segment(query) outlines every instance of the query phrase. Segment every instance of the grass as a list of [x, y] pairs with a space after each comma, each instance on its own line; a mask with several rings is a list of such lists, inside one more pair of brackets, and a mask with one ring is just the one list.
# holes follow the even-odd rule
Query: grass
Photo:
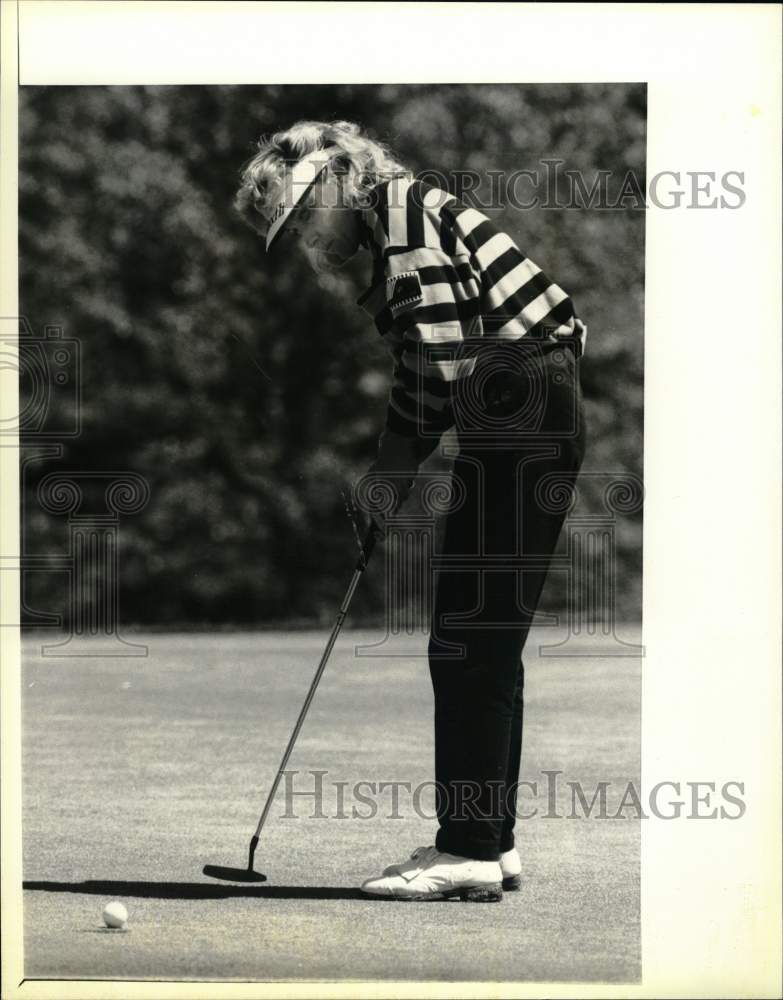
[[[23, 671], [24, 923], [26, 977], [259, 980], [367, 979], [634, 982], [640, 978], [640, 825], [637, 819], [549, 818], [545, 770], [559, 770], [557, 810], [565, 818], [572, 811], [568, 780], [582, 782], [589, 797], [598, 781], [610, 781], [611, 816], [628, 781], [639, 781], [640, 664], [637, 658], [538, 658], [534, 633], [526, 660], [526, 721], [522, 777], [539, 784], [523, 801], [540, 814], [517, 824], [524, 888], [494, 905], [388, 903], [358, 897], [360, 881], [433, 839], [434, 823], [417, 815], [404, 791], [394, 819], [390, 790], [375, 795], [376, 815], [365, 820], [350, 817], [352, 806], [368, 812], [350, 791], [357, 780], [422, 783], [432, 779], [431, 694], [423, 636], [382, 648], [383, 656], [355, 656], [354, 646], [379, 641], [379, 631], [342, 633], [290, 762], [296, 791], [313, 790], [312, 770], [326, 771], [322, 817], [312, 817], [312, 797], [294, 798], [296, 817], [286, 816], [282, 787], [263, 834], [255, 866], [269, 878], [263, 885], [229, 886], [202, 877], [203, 863], [244, 865], [249, 839], [326, 639], [326, 632], [132, 636], [150, 650], [145, 658], [42, 658], [40, 636], [26, 640]], [[130, 910], [127, 933], [104, 930], [100, 911], [116, 897]], [[340, 819], [335, 782], [349, 782]]]

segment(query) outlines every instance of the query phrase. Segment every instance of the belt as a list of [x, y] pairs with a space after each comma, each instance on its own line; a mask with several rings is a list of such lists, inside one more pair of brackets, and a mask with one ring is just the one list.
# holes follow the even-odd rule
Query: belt
[[583, 352], [583, 347], [581, 339], [578, 335], [557, 335], [545, 332], [539, 333], [529, 333], [520, 338], [520, 343], [526, 339], [533, 340], [542, 347], [547, 350], [553, 350], [559, 347], [569, 347], [577, 358], [581, 357]]

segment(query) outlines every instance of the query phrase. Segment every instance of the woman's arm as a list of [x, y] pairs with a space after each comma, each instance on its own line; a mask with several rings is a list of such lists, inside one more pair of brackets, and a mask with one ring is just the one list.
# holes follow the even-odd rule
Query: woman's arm
[[440, 436], [454, 421], [451, 405], [455, 383], [473, 370], [473, 359], [467, 356], [470, 340], [480, 329], [481, 295], [479, 283], [467, 257], [452, 257], [439, 249], [418, 248], [390, 255], [386, 265], [386, 300], [394, 323], [389, 335], [394, 346], [395, 364], [385, 427], [400, 437], [418, 439], [418, 447], [424, 456], [433, 450]]
[[385, 273], [387, 307], [393, 319], [392, 328], [386, 335], [396, 358], [384, 430], [380, 437], [378, 455], [369, 472], [380, 477], [386, 474], [397, 495], [396, 509], [404, 502], [418, 468], [436, 446], [443, 432], [454, 423], [452, 400], [456, 381], [472, 372], [474, 361], [465, 355], [469, 340], [479, 326], [480, 304], [480, 285], [467, 257], [452, 257], [439, 249], [420, 247], [390, 254], [387, 259]]

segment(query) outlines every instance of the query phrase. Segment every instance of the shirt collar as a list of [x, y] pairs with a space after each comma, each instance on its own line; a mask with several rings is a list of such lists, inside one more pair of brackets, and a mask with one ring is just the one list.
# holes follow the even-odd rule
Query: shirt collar
[[383, 262], [381, 249], [376, 242], [374, 234], [379, 217], [372, 207], [359, 210], [361, 237], [361, 245], [370, 251], [373, 259], [373, 270], [370, 284], [356, 300], [356, 304], [372, 315], [374, 315], [374, 310], [368, 306], [368, 301], [383, 283]]

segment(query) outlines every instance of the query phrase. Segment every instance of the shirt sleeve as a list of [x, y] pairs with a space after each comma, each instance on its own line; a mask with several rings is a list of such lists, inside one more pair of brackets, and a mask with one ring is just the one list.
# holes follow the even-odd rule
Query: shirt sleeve
[[472, 373], [474, 362], [468, 341], [480, 327], [481, 299], [480, 281], [467, 255], [451, 256], [442, 250], [423, 247], [392, 254], [387, 259], [385, 271], [386, 304], [393, 320], [389, 339], [395, 361], [386, 424], [391, 431], [408, 438], [421, 437], [423, 451], [435, 446], [440, 435], [455, 422], [451, 402], [456, 381]]
[[508, 235], [487, 222], [475, 228], [467, 242], [475, 252], [476, 263], [481, 274], [483, 331], [485, 335], [514, 339], [524, 337], [551, 336], [583, 340], [572, 301], [568, 294], [518, 248]]

